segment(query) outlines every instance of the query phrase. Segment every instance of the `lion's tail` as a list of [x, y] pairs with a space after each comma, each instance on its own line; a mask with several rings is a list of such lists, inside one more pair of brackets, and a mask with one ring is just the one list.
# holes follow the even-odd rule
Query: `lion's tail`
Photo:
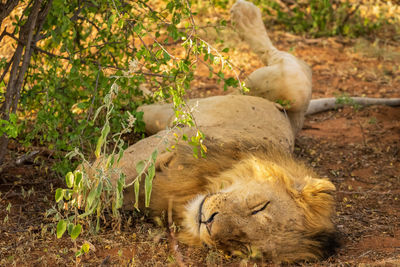
[[260, 9], [253, 4], [244, 0], [237, 0], [237, 2], [232, 6], [231, 11], [231, 17], [232, 23], [234, 27], [238, 32], [241, 38], [248, 43], [253, 51], [258, 54], [263, 62], [268, 66], [268, 58], [277, 51], [269, 38], [265, 27], [262, 18]]

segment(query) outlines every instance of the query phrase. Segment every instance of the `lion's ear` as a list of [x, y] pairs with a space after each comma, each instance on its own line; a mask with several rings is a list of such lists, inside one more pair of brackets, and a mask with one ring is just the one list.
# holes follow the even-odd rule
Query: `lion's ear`
[[326, 178], [318, 178], [306, 177], [306, 180], [305, 185], [302, 190], [302, 194], [305, 195], [315, 196], [318, 194], [332, 194], [336, 189], [332, 182], [331, 182]]
[[306, 181], [305, 185], [300, 192], [301, 197], [303, 202], [308, 207], [305, 209], [315, 214], [319, 214], [321, 216], [330, 216], [333, 210], [333, 206], [334, 201], [333, 197], [333, 193], [336, 189], [334, 185], [328, 179], [314, 178], [310, 177], [306, 177]]

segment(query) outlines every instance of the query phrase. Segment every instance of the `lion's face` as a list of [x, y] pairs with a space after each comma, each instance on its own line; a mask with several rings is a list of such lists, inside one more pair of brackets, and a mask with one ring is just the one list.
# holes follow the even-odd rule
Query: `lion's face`
[[297, 228], [302, 224], [302, 214], [300, 208], [296, 206], [295, 202], [284, 189], [276, 184], [266, 182], [262, 183], [258, 182], [251, 182], [244, 184], [238, 183], [216, 193], [199, 197], [196, 201], [192, 203], [192, 208], [198, 209], [192, 219], [197, 228], [198, 237], [207, 244], [229, 251], [239, 251], [247, 253], [251, 250], [272, 250], [277, 237], [282, 238], [282, 234]]
[[[311, 253], [307, 250], [317, 244], [312, 240], [312, 236], [324, 231], [331, 231], [333, 227], [329, 218], [332, 207], [328, 205], [326, 213], [317, 225], [311, 226], [307, 220], [311, 213], [312, 206], [305, 203], [310, 200], [303, 198], [303, 191], [308, 190], [306, 184], [296, 184], [286, 177], [276, 177], [284, 174], [278, 172], [269, 170], [259, 162], [252, 162], [253, 168], [238, 172], [232, 171], [227, 175], [226, 180], [231, 180], [232, 175], [238, 176], [234, 183], [222, 185], [224, 188], [205, 195], [200, 195], [187, 206], [187, 212], [184, 225], [189, 228], [191, 235], [199, 239], [206, 244], [233, 253], [238, 252], [255, 256], [262, 254], [269, 258], [277, 259], [281, 258], [290, 259], [291, 253], [296, 259], [298, 253], [302, 253], [302, 258], [315, 258], [316, 250]], [[325, 194], [334, 187], [330, 182], [320, 179], [306, 178], [312, 182], [316, 180], [324, 181], [320, 184], [327, 187], [311, 193], [317, 202], [321, 190], [326, 190], [321, 194]], [[246, 179], [245, 175], [246, 170], [251, 177], [251, 179]], [[315, 183], [313, 187], [318, 188]]]

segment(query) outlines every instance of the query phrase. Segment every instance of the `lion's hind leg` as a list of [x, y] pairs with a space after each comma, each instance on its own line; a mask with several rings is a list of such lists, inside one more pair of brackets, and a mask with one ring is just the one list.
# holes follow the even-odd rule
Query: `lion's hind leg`
[[175, 117], [174, 111], [171, 104], [153, 104], [149, 105], [145, 105], [138, 108], [138, 111], [144, 112], [143, 120], [145, 123], [145, 129], [148, 134], [155, 134], [161, 131], [166, 129], [167, 127], [171, 126], [171, 123]]

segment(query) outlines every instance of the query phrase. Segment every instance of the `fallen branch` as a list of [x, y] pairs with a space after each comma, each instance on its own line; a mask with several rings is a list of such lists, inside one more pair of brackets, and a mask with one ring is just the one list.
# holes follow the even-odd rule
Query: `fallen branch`
[[35, 150], [35, 151], [30, 152], [21, 156], [14, 161], [16, 162], [10, 162], [4, 163], [0, 165], [0, 173], [2, 173], [5, 169], [17, 166], [20, 166], [24, 164], [25, 162], [30, 161], [40, 152], [39, 150]]
[[34, 151], [33, 151], [20, 157], [15, 161], [15, 165], [19, 166], [20, 165], [24, 164], [26, 161], [31, 160], [34, 156], [40, 152], [41, 151], [36, 150]]
[[326, 98], [316, 99], [312, 99], [307, 110], [306, 115], [310, 115], [342, 107], [346, 105], [358, 105], [363, 106], [377, 105], [396, 106], [400, 106], [400, 98], [378, 98], [356, 97], [349, 97], [350, 103], [344, 104], [346, 103], [338, 103], [338, 99], [334, 97], [330, 98]]

